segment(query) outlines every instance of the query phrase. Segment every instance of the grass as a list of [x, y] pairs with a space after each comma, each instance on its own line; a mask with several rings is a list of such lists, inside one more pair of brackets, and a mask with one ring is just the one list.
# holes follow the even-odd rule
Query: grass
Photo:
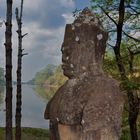
[[126, 127], [122, 129], [121, 138], [121, 140], [131, 140], [130, 134], [129, 127]]
[[[49, 140], [48, 135], [48, 130], [47, 129], [33, 128], [22, 128], [22, 140]], [[0, 140], [4, 140], [5, 130], [4, 128], [0, 128]], [[15, 131], [13, 128], [13, 135]]]
[[[129, 131], [129, 126], [125, 126], [127, 127], [122, 128], [121, 139], [119, 140], [131, 140], [130, 129]], [[138, 129], [137, 133], [138, 135], [138, 139], [140, 140], [140, 126], [138, 125], [137, 129]]]
[[[46, 129], [34, 128], [30, 128], [24, 127], [26, 128], [22, 128], [22, 140], [49, 140], [48, 135], [49, 137], [48, 130]], [[131, 140], [130, 136], [129, 127], [126, 127], [122, 129], [122, 133], [121, 138], [120, 140]], [[5, 129], [4, 128], [0, 128], [0, 140], [4, 140]], [[140, 138], [140, 131], [138, 131], [139, 136]], [[14, 128], [13, 130], [13, 134], [14, 134], [15, 130]], [[13, 140], [15, 140], [14, 138]]]

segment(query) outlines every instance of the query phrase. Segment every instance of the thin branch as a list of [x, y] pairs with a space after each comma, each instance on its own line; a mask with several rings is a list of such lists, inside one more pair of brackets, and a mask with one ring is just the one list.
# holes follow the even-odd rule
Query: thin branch
[[126, 22], [129, 20], [133, 21], [133, 19], [134, 21], [136, 17], [137, 19], [137, 14], [132, 13], [128, 12], [126, 12], [127, 15], [124, 20]]
[[129, 52], [129, 53], [133, 54], [133, 52], [128, 46], [127, 48]]
[[132, 39], [137, 42], [140, 42], [140, 40], [131, 36], [124, 31], [123, 30], [124, 35], [125, 35], [131, 39]]
[[106, 12], [104, 8], [99, 5], [98, 5], [108, 18], [117, 26], [117, 24], [115, 20]]
[[140, 7], [139, 7], [129, 4], [127, 7], [131, 6], [132, 7], [140, 10]]
[[133, 52], [133, 55], [137, 55], [140, 54], [140, 49], [139, 51]]
[[19, 30], [15, 31], [18, 33], [16, 34], [19, 34]]
[[139, 13], [136, 9], [132, 8], [133, 7], [129, 5], [129, 7], [132, 11], [133, 9], [133, 12], [137, 13], [135, 14], [140, 14], [140, 11]]
[[22, 35], [22, 39], [23, 38], [27, 35], [29, 34], [27, 33], [26, 33]]
[[118, 30], [116, 29], [111, 29], [113, 30], [109, 30], [108, 33], [112, 32], [116, 32]]
[[116, 47], [108, 43], [106, 44], [113, 48]]
[[132, 51], [128, 46], [127, 48], [130, 54], [134, 56], [135, 55], [136, 55], [140, 54], [140, 50], [138, 50]]
[[24, 53], [23, 52], [22, 57], [26, 55], [28, 55], [28, 53]]
[[135, 30], [133, 31], [138, 30], [140, 29], [140, 27], [128, 27], [127, 30], [130, 30], [132, 31]]

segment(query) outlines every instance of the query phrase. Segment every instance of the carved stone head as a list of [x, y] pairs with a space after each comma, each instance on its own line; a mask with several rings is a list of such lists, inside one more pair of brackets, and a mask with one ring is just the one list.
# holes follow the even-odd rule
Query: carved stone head
[[84, 9], [75, 20], [72, 24], [67, 24], [66, 26], [64, 40], [61, 50], [62, 52], [62, 62], [63, 62], [62, 66], [65, 77], [66, 76], [71, 79], [71, 78], [75, 78], [86, 72], [95, 73], [101, 72], [102, 62], [102, 61], [106, 46], [106, 43], [108, 36], [107, 32], [104, 30], [98, 18], [88, 9]]

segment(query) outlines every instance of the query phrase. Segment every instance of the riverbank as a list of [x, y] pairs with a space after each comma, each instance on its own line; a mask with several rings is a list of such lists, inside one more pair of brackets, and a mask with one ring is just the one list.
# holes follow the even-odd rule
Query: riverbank
[[[48, 135], [48, 130], [47, 129], [33, 128], [28, 128], [24, 127], [26, 128], [22, 128], [22, 140], [49, 140], [48, 136], [49, 134]], [[5, 131], [4, 133], [5, 129], [4, 128], [0, 128], [0, 140], [4, 140], [4, 139]], [[15, 129], [12, 130], [15, 132]]]
[[[48, 129], [34, 128], [25, 127], [23, 128], [22, 129], [22, 140], [49, 140], [49, 134]], [[131, 140], [130, 135], [129, 128], [128, 126], [122, 129], [121, 139], [119, 140]], [[0, 140], [6, 140], [4, 139], [5, 131], [4, 133], [5, 129], [1, 127], [0, 128]], [[138, 134], [140, 138], [140, 129], [138, 129]], [[15, 133], [15, 129], [13, 129], [13, 134]], [[14, 138], [13, 140], [15, 140]]]

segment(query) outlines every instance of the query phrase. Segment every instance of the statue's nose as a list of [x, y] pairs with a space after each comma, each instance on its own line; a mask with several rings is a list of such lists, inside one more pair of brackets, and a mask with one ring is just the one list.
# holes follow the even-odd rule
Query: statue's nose
[[62, 62], [65, 63], [69, 61], [69, 56], [66, 56], [64, 53], [62, 56]]

